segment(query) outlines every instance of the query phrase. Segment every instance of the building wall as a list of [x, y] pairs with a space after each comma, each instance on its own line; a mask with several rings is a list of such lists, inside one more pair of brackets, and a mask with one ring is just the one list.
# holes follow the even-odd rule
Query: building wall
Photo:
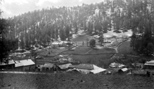
[[13, 70], [20, 71], [34, 71], [35, 69], [35, 65], [30, 65], [32, 66], [25, 66], [17, 67]]

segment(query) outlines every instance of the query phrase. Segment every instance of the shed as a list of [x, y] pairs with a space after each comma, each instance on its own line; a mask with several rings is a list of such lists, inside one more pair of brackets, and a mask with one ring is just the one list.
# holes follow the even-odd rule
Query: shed
[[145, 62], [144, 66], [142, 67], [145, 69], [154, 69], [154, 60], [149, 61]]
[[143, 65], [147, 65], [154, 66], [154, 60], [150, 60], [152, 61], [148, 61]]
[[15, 68], [18, 70], [29, 70], [34, 69], [35, 65], [34, 67], [35, 63], [30, 59], [26, 59], [24, 60], [16, 60], [15, 63]]

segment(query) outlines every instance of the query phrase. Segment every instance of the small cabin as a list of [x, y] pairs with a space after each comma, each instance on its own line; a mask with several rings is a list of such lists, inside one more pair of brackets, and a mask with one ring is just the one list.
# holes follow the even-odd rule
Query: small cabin
[[150, 60], [152, 61], [148, 61], [144, 64], [143, 69], [150, 69], [154, 70], [154, 60]]
[[26, 59], [22, 60], [15, 60], [15, 70], [26, 71], [34, 70], [35, 68], [35, 63], [30, 59]]

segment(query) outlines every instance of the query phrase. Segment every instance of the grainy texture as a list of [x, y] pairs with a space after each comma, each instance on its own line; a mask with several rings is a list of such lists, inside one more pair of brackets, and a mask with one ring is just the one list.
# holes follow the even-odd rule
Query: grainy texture
[[98, 75], [88, 74], [87, 75], [76, 73], [77, 72], [73, 72], [71, 73], [63, 73], [51, 74], [39, 75], [41, 74], [35, 75], [16, 74], [0, 74], [0, 89], [154, 89], [154, 77], [137, 76], [129, 75], [123, 75], [115, 74], [117, 75], [112, 75], [96, 74]]

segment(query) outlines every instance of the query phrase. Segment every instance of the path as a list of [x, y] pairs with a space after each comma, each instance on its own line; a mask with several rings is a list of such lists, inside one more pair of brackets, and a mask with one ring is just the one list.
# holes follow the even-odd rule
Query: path
[[121, 42], [115, 47], [113, 48], [116, 52], [116, 53], [112, 55], [110, 59], [114, 58], [116, 55], [117, 54], [119, 53], [118, 50], [119, 47], [125, 42], [129, 40], [130, 39], [126, 40], [125, 40]]
[[87, 54], [93, 50], [94, 49], [91, 49], [84, 54]]

